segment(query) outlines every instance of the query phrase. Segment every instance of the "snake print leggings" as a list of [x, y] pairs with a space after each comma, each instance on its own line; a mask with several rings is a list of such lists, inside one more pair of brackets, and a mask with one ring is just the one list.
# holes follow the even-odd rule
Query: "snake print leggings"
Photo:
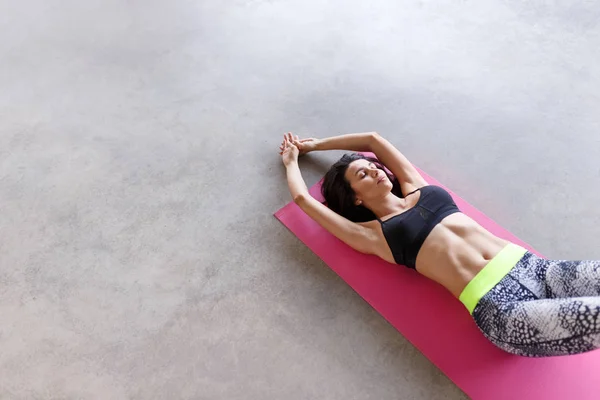
[[523, 356], [536, 357], [567, 355], [581, 353], [600, 348], [600, 261], [568, 261], [548, 260], [527, 252], [515, 266], [495, 287], [482, 297], [473, 311], [473, 316], [478, 327], [491, 342], [507, 352]]

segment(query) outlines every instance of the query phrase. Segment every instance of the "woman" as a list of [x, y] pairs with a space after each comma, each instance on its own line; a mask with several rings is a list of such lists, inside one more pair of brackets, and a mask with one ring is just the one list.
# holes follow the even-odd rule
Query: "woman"
[[[411, 268], [442, 285], [463, 302], [486, 337], [498, 347], [513, 354], [534, 357], [576, 354], [600, 348], [600, 261], [558, 261], [541, 258], [522, 248], [492, 234], [459, 210], [449, 194], [442, 188], [428, 184], [407, 159], [389, 142], [378, 134], [371, 132], [344, 135], [323, 139], [300, 139], [290, 133], [285, 135], [280, 150], [290, 191], [296, 204], [322, 227], [357, 251], [378, 256], [384, 260]], [[333, 149], [375, 153], [375, 160], [358, 154], [344, 155], [325, 175], [322, 191], [327, 206], [311, 197], [299, 171], [297, 156], [313, 151]]]

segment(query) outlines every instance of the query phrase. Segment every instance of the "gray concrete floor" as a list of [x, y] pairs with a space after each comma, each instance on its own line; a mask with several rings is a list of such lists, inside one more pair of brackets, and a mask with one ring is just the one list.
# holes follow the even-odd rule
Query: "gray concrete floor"
[[[289, 198], [277, 149], [282, 132], [289, 130], [316, 137], [375, 129], [395, 143], [411, 160], [547, 256], [559, 258], [599, 258], [600, 184], [600, 7], [597, 2], [443, 1], [227, 1], [18, 1], [0, 1], [0, 399], [462, 399], [466, 396], [272, 216]], [[314, 184], [341, 152], [306, 157], [302, 163], [307, 184]]]

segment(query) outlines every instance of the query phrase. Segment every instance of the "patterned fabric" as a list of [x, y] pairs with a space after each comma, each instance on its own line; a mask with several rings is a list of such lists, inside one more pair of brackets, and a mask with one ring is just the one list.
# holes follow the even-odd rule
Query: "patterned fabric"
[[600, 348], [600, 261], [573, 261], [547, 260], [527, 252], [511, 271], [491, 290], [481, 299], [473, 311], [475, 322], [487, 338], [498, 347], [510, 353], [532, 357], [554, 356], [576, 354]]

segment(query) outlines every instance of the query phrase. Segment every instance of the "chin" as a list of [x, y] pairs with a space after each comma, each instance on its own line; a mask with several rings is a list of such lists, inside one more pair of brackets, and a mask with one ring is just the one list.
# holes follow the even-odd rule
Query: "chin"
[[385, 181], [387, 182], [384, 182], [379, 185], [381, 190], [387, 193], [387, 192], [391, 192], [393, 188], [393, 186], [390, 181]]

